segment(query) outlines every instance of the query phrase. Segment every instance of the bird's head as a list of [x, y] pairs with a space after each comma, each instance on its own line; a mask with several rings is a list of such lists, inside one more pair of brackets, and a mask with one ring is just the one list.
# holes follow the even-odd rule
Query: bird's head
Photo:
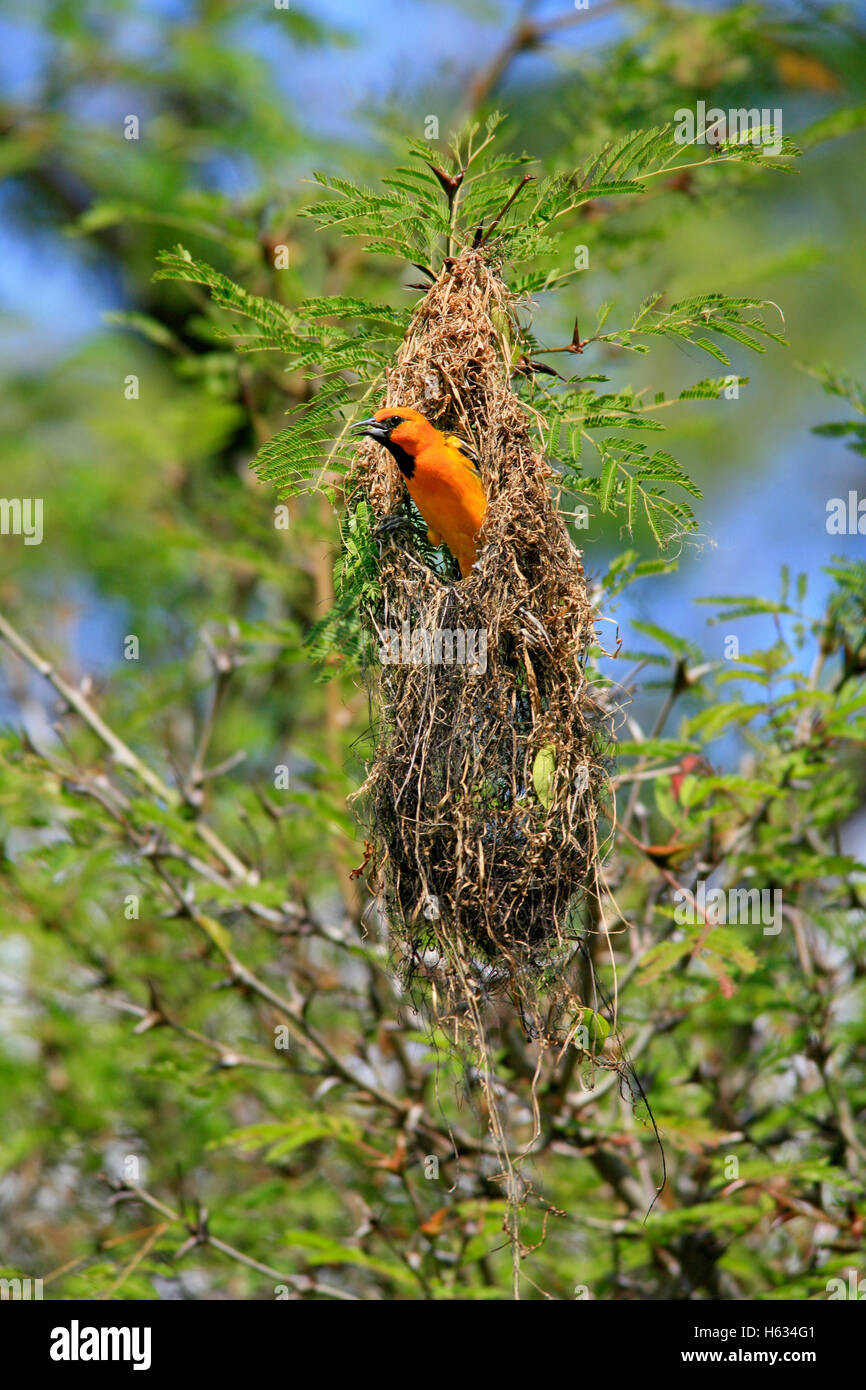
[[367, 419], [357, 422], [351, 429], [375, 440], [396, 454], [400, 451], [413, 456], [426, 437], [436, 434], [434, 428], [419, 411], [407, 407], [385, 407]]

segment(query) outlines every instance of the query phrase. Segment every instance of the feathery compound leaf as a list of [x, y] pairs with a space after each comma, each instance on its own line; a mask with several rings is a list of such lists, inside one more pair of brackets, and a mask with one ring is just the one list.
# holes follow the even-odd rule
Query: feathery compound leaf
[[734, 385], [741, 386], [747, 384], [749, 379], [745, 377], [723, 377], [717, 379], [707, 378], [696, 383], [692, 386], [681, 391], [677, 398], [681, 400], [698, 399], [719, 399], [723, 391]]
[[304, 644], [312, 659], [327, 667], [322, 674], [325, 679], [337, 670], [362, 665], [365, 649], [365, 636], [360, 617], [361, 606], [376, 604], [379, 597], [379, 560], [378, 547], [372, 533], [369, 509], [366, 502], [362, 502], [342, 520], [340, 528], [341, 546], [334, 573], [336, 600], [329, 612], [310, 629]]
[[260, 448], [252, 464], [258, 476], [273, 483], [284, 496], [319, 490], [329, 493], [330, 486], [325, 479], [326, 472], [344, 473], [351, 446], [345, 435], [345, 425], [340, 412], [353, 406], [354, 398], [350, 387], [339, 377], [326, 383], [311, 400], [298, 405], [288, 412], [289, 425], [275, 435]]
[[235, 335], [254, 348], [276, 349], [288, 352], [304, 346], [306, 342], [304, 327], [300, 319], [275, 301], [252, 295], [241, 286], [206, 263], [195, 261], [182, 245], [178, 245], [174, 251], [160, 252], [157, 258], [162, 268], [154, 273], [155, 280], [174, 280], [203, 285], [209, 290], [214, 303], [227, 311], [252, 320], [262, 331], [257, 335], [246, 334], [238, 328]]
[[596, 334], [596, 339], [639, 350], [636, 339], [668, 336], [680, 339], [700, 348], [727, 366], [730, 361], [721, 347], [705, 334], [712, 333], [735, 340], [754, 351], [766, 351], [758, 336], [766, 338], [783, 345], [787, 342], [782, 336], [769, 329], [756, 313], [747, 318], [746, 311], [777, 307], [750, 297], [732, 297], [714, 293], [693, 296], [676, 302], [667, 309], [656, 308], [663, 296], [653, 294], [641, 304], [629, 327]]
[[416, 190], [410, 200], [405, 188], [375, 190], [354, 185], [346, 179], [317, 173], [313, 176], [321, 186], [337, 196], [321, 200], [302, 210], [300, 215], [313, 218], [322, 227], [337, 227], [345, 234], [371, 238], [372, 244], [390, 254], [401, 256], [408, 260], [426, 260], [438, 234], [442, 233], [446, 226], [441, 217], [425, 202], [420, 216]]
[[331, 296], [304, 300], [298, 306], [297, 313], [299, 317], [305, 317], [317, 320], [326, 317], [373, 322], [385, 328], [389, 337], [401, 337], [412, 315], [409, 309], [396, 309], [360, 299], [341, 296]]

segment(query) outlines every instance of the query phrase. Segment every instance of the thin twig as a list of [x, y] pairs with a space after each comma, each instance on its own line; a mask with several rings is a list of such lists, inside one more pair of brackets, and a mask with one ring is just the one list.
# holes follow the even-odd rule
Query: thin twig
[[[40, 655], [4, 616], [0, 613], [0, 637], [34, 670], [46, 679], [110, 751], [116, 764], [134, 775], [140, 783], [173, 810], [182, 805], [182, 797], [155, 772], [108, 726], [81, 690], [66, 681], [51, 663]], [[235, 880], [246, 883], [252, 881], [250, 870], [201, 817], [192, 822], [197, 834], [221, 861]]]
[[188, 1230], [196, 1245], [210, 1246], [242, 1265], [290, 1287], [301, 1293], [312, 1292], [343, 1301], [359, 1301], [358, 1296], [340, 1288], [317, 1281], [306, 1275], [288, 1275], [249, 1256], [211, 1234], [203, 1224], [191, 1225], [182, 1215], [136, 1184], [125, 1182], [111, 1184], [120, 1195], [129, 1194], [162, 1214], [170, 1224], [181, 1224]]

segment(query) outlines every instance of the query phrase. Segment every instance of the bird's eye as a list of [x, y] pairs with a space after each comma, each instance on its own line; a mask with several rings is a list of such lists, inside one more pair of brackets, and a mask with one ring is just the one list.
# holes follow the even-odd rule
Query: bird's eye
[[397, 416], [393, 416], [388, 418], [386, 422], [391, 428], [395, 427], [403, 422], [401, 417]]

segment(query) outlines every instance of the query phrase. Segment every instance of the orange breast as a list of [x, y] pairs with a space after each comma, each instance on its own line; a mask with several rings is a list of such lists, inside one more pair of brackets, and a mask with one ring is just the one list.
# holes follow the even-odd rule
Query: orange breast
[[476, 538], [486, 511], [486, 498], [478, 475], [468, 466], [458, 450], [444, 443], [423, 449], [416, 455], [413, 476], [405, 481], [409, 492], [431, 530], [441, 536], [457, 559], [464, 577], [477, 557]]

